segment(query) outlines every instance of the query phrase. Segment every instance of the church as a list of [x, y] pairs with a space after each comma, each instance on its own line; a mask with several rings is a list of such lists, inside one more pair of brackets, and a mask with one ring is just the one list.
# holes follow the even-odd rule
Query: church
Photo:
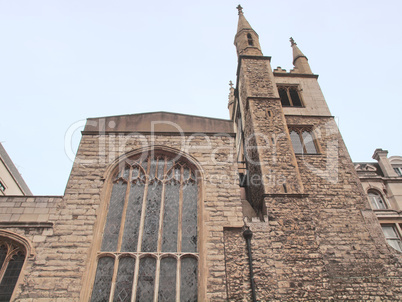
[[291, 37], [294, 68], [288, 72], [280, 68], [272, 69], [270, 63], [271, 58], [262, 54], [258, 35], [251, 26], [239, 4], [237, 32], [234, 41], [238, 57], [236, 82], [230, 84], [228, 104], [229, 120], [163, 112], [156, 112], [91, 118], [87, 121], [66, 188], [64, 196], [0, 196], [0, 301], [285, 301], [402, 301], [402, 253], [388, 243], [322, 93], [315, 74], [311, 70], [307, 58]]

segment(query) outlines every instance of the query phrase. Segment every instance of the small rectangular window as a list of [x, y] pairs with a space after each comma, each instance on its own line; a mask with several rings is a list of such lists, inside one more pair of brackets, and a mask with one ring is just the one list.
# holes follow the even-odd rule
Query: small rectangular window
[[4, 192], [6, 188], [5, 187], [3, 183], [1, 181], [0, 184], [0, 191]]
[[390, 245], [397, 250], [401, 252], [402, 252], [402, 242], [400, 236], [397, 229], [395, 225], [382, 225], [382, 229], [388, 244]]
[[303, 105], [300, 94], [300, 91], [297, 85], [279, 85], [278, 87], [278, 91], [280, 96], [281, 102], [283, 107], [303, 107]]
[[289, 132], [292, 143], [293, 148], [295, 153], [298, 154], [317, 154], [318, 152], [317, 143], [314, 137], [311, 127], [289, 127]]

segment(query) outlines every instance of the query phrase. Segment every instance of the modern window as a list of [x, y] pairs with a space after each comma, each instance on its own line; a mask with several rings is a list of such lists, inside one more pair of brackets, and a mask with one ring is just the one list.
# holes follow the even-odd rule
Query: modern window
[[152, 157], [126, 162], [126, 166], [116, 173], [113, 178], [109, 207], [103, 233], [101, 249], [98, 255], [98, 261], [91, 301], [130, 301], [133, 297], [135, 301], [197, 301], [198, 259], [197, 212], [198, 188], [196, 171], [184, 160], [177, 160], [166, 155]]
[[289, 132], [293, 147], [295, 154], [317, 154], [318, 152], [317, 144], [315, 140], [313, 135], [312, 128], [310, 127], [289, 127]]
[[395, 249], [401, 252], [402, 252], [402, 243], [400, 235], [396, 226], [397, 225], [382, 225], [382, 229], [386, 239], [387, 243], [393, 247]]
[[393, 168], [395, 172], [396, 172], [398, 176], [402, 176], [402, 167], [395, 167]]
[[373, 209], [387, 209], [387, 206], [385, 202], [380, 193], [374, 190], [370, 190], [368, 193], [368, 195], [371, 205]]
[[303, 105], [299, 89], [299, 87], [295, 85], [278, 85], [278, 90], [281, 101], [283, 107], [303, 107]]
[[25, 260], [26, 253], [25, 248], [21, 245], [10, 239], [5, 237], [0, 237], [0, 301], [5, 302], [10, 301], [19, 276]]

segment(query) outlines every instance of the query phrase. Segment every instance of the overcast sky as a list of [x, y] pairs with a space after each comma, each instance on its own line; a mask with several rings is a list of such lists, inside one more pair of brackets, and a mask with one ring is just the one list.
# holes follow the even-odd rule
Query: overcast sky
[[[65, 153], [65, 134], [71, 126], [82, 124], [85, 118], [156, 111], [166, 111], [228, 119], [227, 102], [229, 80], [235, 81], [237, 58], [233, 42], [237, 27], [237, 1], [202, 1], [56, 0], [0, 0], [0, 140], [35, 195], [62, 195], [73, 163]], [[264, 55], [272, 57], [272, 67], [292, 68], [292, 57], [289, 36], [293, 37], [302, 51], [308, 58], [313, 72], [320, 75], [319, 82], [331, 112], [335, 116], [353, 161], [372, 161], [371, 156], [376, 148], [388, 149], [390, 155], [402, 155], [401, 123], [402, 115], [401, 81], [402, 59], [402, 34], [402, 1], [344, 0], [333, 1], [313, 0], [252, 1], [241, 2], [245, 16], [258, 34]], [[75, 149], [80, 135], [78, 130], [75, 134]]]

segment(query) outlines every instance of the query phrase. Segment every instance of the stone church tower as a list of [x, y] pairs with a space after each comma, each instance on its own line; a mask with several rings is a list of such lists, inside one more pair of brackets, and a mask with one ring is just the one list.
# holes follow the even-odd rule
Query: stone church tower
[[228, 120], [162, 112], [95, 118], [88, 119], [65, 192], [63, 196], [0, 197], [0, 301], [38, 301], [283, 301], [402, 300], [401, 254], [388, 245], [362, 187], [343, 141], [307, 59], [291, 38], [294, 68], [289, 73], [280, 68], [272, 70], [269, 57], [263, 56], [258, 36], [244, 16], [242, 8], [238, 5], [239, 19], [235, 42], [238, 59], [236, 86], [231, 85], [228, 104], [230, 116]]

